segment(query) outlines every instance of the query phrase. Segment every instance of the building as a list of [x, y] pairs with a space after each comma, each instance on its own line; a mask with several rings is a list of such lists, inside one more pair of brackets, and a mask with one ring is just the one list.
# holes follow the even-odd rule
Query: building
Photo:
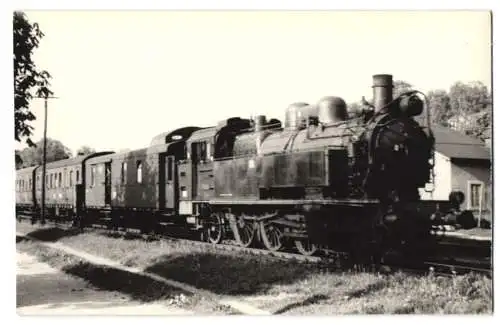
[[447, 123], [451, 129], [461, 132], [463, 132], [467, 130], [471, 130], [476, 129], [486, 122], [491, 119], [490, 114], [491, 116], [491, 107], [490, 109], [486, 109], [479, 112], [473, 113], [464, 113], [456, 115], [447, 120]]
[[491, 155], [489, 148], [485, 146], [482, 141], [463, 134], [445, 127], [435, 125], [432, 129], [435, 136], [436, 142], [435, 162], [434, 171], [434, 192], [427, 192], [423, 189], [419, 190], [423, 200], [447, 200], [450, 192], [454, 190], [462, 191], [465, 195], [465, 200], [461, 207], [463, 209], [469, 209], [473, 211], [476, 217], [480, 216], [485, 219], [491, 220], [492, 190]]

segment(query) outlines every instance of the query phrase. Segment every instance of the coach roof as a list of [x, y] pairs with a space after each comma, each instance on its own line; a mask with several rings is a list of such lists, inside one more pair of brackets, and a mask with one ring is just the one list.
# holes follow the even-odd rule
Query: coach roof
[[20, 169], [16, 170], [16, 173], [21, 174], [32, 173], [35, 169], [39, 167], [38, 165], [36, 166], [27, 167]]
[[47, 163], [46, 168], [49, 169], [57, 168], [75, 165], [83, 163], [86, 160], [95, 157], [109, 154], [114, 153], [111, 151], [106, 151], [102, 152], [98, 152], [87, 155], [83, 155], [67, 159], [60, 160], [49, 163]]

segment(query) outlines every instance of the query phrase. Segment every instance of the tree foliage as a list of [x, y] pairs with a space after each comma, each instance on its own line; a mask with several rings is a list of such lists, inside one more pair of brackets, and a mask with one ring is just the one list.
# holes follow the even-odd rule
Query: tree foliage
[[[443, 89], [431, 90], [426, 94], [429, 104], [431, 123], [449, 127], [468, 135], [476, 137], [482, 140], [491, 136], [492, 100], [492, 94], [483, 83], [476, 81], [467, 83], [461, 82], [455, 82], [448, 91]], [[402, 80], [394, 80], [393, 99], [407, 91], [413, 90], [413, 85], [406, 81]], [[363, 103], [360, 101], [348, 105], [351, 114], [361, 110]], [[373, 104], [373, 99], [370, 99], [366, 104]], [[423, 114], [419, 119], [422, 120]]]
[[14, 12], [13, 19], [14, 70], [14, 104], [15, 140], [19, 142], [24, 138], [29, 146], [35, 145], [30, 138], [33, 128], [29, 122], [37, 119], [30, 109], [30, 103], [35, 96], [43, 97], [52, 95], [54, 93], [49, 89], [51, 76], [47, 71], [39, 69], [35, 64], [32, 57], [34, 51], [39, 45], [40, 40], [45, 36], [37, 23], [30, 23], [26, 15], [22, 12]]
[[488, 136], [486, 131], [491, 127], [492, 95], [484, 84], [478, 81], [469, 83], [457, 82], [450, 87], [449, 93], [443, 90], [435, 90], [428, 93], [432, 117], [434, 123], [449, 127], [465, 134], [473, 136], [483, 140]]
[[[28, 147], [22, 150], [19, 154], [22, 161], [22, 166], [23, 168], [37, 165], [41, 165], [43, 162], [43, 140], [39, 140], [34, 146]], [[65, 146], [60, 141], [48, 138], [47, 139], [47, 146], [46, 161], [47, 163], [64, 159], [71, 158], [72, 156], [71, 150]]]
[[403, 93], [409, 91], [413, 89], [413, 86], [409, 83], [405, 81], [401, 80], [396, 80], [392, 83], [394, 84], [393, 93], [393, 98], [395, 98], [397, 97]]
[[491, 98], [486, 86], [480, 82], [472, 82], [466, 84], [462, 82], [456, 82], [451, 87], [449, 92], [451, 108], [454, 115], [467, 115], [483, 111], [491, 102]]
[[451, 108], [450, 97], [445, 90], [432, 90], [427, 93], [427, 97], [429, 101], [430, 111], [431, 120], [433, 124], [439, 124], [445, 126], [449, 126], [448, 123], [449, 119], [453, 116]]
[[88, 155], [96, 152], [96, 150], [87, 146], [82, 146], [77, 150], [77, 154], [78, 156], [83, 155]]

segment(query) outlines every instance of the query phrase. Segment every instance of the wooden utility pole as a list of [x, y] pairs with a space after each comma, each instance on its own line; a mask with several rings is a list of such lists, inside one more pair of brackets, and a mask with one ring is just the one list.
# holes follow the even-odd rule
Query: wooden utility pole
[[48, 102], [49, 98], [53, 99], [58, 97], [50, 97], [48, 95], [38, 98], [44, 98], [44, 122], [43, 145], [43, 155], [42, 164], [41, 197], [41, 217], [40, 221], [43, 226], [45, 223], [45, 207], [46, 185], [46, 156], [47, 136]]

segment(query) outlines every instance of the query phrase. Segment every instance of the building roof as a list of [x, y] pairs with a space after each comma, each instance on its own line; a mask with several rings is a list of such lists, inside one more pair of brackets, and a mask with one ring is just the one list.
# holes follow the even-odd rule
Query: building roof
[[436, 151], [450, 158], [467, 159], [472, 159], [491, 160], [491, 154], [489, 149], [485, 147], [484, 143], [480, 140], [463, 134], [452, 129], [437, 125], [433, 125], [432, 129], [436, 142]]

